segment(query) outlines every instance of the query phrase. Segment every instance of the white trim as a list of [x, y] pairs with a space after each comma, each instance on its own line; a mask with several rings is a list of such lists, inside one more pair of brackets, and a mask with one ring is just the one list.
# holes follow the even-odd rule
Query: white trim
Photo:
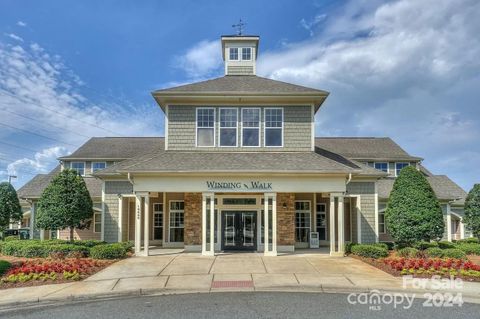
[[101, 231], [101, 241], [105, 241], [105, 180], [102, 184], [102, 204], [101, 202], [102, 208], [102, 214]]
[[[284, 113], [284, 108], [282, 107], [265, 107], [263, 113], [263, 144], [265, 148], [280, 148], [284, 147], [284, 120], [285, 122]], [[281, 111], [282, 116], [282, 120], [281, 125], [282, 123], [281, 130], [281, 145], [279, 146], [270, 146], [266, 145], [266, 130], [269, 129], [278, 129], [278, 127], [267, 128], [266, 125], [266, 111], [269, 110], [273, 110], [280, 109]]]
[[344, 195], [336, 197], [338, 198], [338, 205], [337, 220], [338, 226], [337, 224], [338, 240], [338, 253], [340, 254], [344, 254], [345, 236], [344, 209]]
[[446, 209], [446, 215], [447, 233], [447, 241], [452, 241], [451, 217], [451, 209], [450, 204], [447, 204]]
[[141, 250], [141, 212], [142, 196], [138, 194], [136, 194], [135, 207], [135, 253], [137, 256], [140, 252]]
[[397, 164], [407, 164], [407, 166], [410, 166], [410, 162], [395, 162], [394, 166], [395, 172], [395, 177], [398, 177], [397, 170]]
[[149, 254], [150, 234], [150, 229], [149, 225], [150, 221], [150, 198], [148, 195], [144, 197], [144, 256], [148, 256]]
[[[70, 165], [70, 169], [75, 170], [77, 169], [73, 168], [72, 167], [73, 163], [83, 163], [84, 167], [83, 172], [84, 173], [79, 175], [83, 177], [86, 176], [86, 170], [87, 168], [86, 161], [71, 161], [69, 167]], [[78, 174], [78, 171], [77, 172]]]
[[[218, 124], [219, 129], [218, 140], [218, 146], [222, 148], [234, 147], [238, 147], [239, 143], [238, 142], [238, 136], [239, 116], [239, 108], [237, 107], [220, 107], [219, 110], [219, 114], [218, 118], [219, 126]], [[225, 146], [221, 145], [221, 129], [222, 131], [221, 122], [221, 114], [222, 110], [236, 110], [236, 116], [235, 137], [235, 142], [236, 142], [234, 146], [229, 146], [231, 145]], [[231, 129], [234, 127], [223, 127], [223, 129]]]
[[330, 255], [335, 255], [336, 250], [335, 247], [335, 196], [332, 192], [330, 195], [329, 214], [329, 233], [330, 251]]
[[311, 115], [312, 119], [311, 124], [311, 151], [315, 151], [315, 109], [314, 104], [312, 104], [311, 107]]
[[167, 207], [166, 196], [166, 192], [163, 192], [162, 200], [163, 204], [163, 211], [164, 209], [163, 216], [163, 227], [162, 242], [162, 246], [164, 246], [164, 243], [169, 241], [169, 238], [165, 238], [166, 236], [166, 230], [167, 226], [166, 223], [166, 219], [167, 209], [169, 209], [169, 207]]
[[[216, 145], [216, 108], [214, 107], [199, 107], [195, 108], [195, 146], [198, 147], [206, 148], [211, 147], [215, 147]], [[201, 110], [207, 110], [209, 109], [213, 110], [213, 127], [202, 127], [200, 128], [209, 129], [213, 129], [213, 145], [203, 146], [199, 146], [198, 143], [198, 128], [199, 130], [198, 123], [198, 111]]]
[[[169, 200], [168, 203], [168, 212], [169, 216], [168, 234], [168, 242], [173, 244], [174, 243], [181, 243], [183, 244], [185, 240], [185, 206], [183, 210], [172, 210], [171, 207], [170, 203], [173, 202], [183, 202], [184, 204], [185, 205], [185, 201], [183, 200]], [[184, 238], [183, 242], [176, 242], [170, 241], [170, 237], [172, 226], [171, 228], [171, 216], [172, 212], [179, 213], [179, 212], [183, 212], [183, 214], [184, 222], [183, 227], [173, 227], [175, 229], [183, 229], [184, 231]]]
[[375, 167], [375, 166], [377, 163], [380, 164], [387, 164], [387, 172], [385, 172], [389, 174], [390, 172], [390, 166], [388, 160], [387, 162], [383, 161], [379, 161], [377, 162], [373, 162], [373, 168], [378, 169], [376, 170], [380, 170]]
[[[97, 163], [102, 163], [106, 166], [103, 169], [108, 168], [107, 167], [107, 162], [103, 161], [92, 161], [91, 163], [91, 167], [90, 169], [91, 173], [94, 173], [94, 164]], [[103, 170], [101, 169], [99, 169], [99, 170]]]
[[169, 110], [169, 105], [166, 105], [165, 108], [165, 114], [164, 119], [165, 117], [164, 126], [164, 131], [165, 129], [164, 136], [165, 136], [164, 138], [165, 150], [168, 150], [168, 134], [169, 120], [168, 116]]
[[[244, 61], [252, 61], [253, 59], [253, 47], [248, 47], [249, 46], [245, 47], [241, 47], [240, 53], [242, 54], [239, 54], [239, 60]], [[243, 59], [243, 49], [250, 49], [250, 59]]]
[[[228, 49], [228, 61], [241, 61], [241, 52], [240, 47], [228, 47], [229, 51]], [[237, 49], [237, 59], [231, 59], [230, 50], [232, 50], [233, 49]]]
[[[387, 233], [386, 229], [385, 214], [386, 208], [385, 208], [378, 210], [378, 215], [383, 214], [384, 216], [384, 224], [383, 222], [384, 227], [384, 231], [382, 233], [379, 228], [378, 230], [379, 234], [385, 234]], [[378, 228], [380, 224], [380, 223], [378, 220]]]
[[[241, 147], [250, 148], [257, 148], [261, 147], [261, 129], [262, 119], [261, 114], [262, 116], [261, 108], [255, 107], [247, 107], [243, 108], [243, 106], [240, 110], [241, 119], [240, 122], [240, 134], [241, 144], [240, 142]], [[256, 146], [243, 145], [243, 128], [244, 130], [243, 123], [243, 119], [244, 117], [243, 110], [258, 110], [258, 118], [259, 116], [258, 126], [258, 145]], [[253, 129], [257, 128], [257, 127], [246, 127], [246, 129]]]

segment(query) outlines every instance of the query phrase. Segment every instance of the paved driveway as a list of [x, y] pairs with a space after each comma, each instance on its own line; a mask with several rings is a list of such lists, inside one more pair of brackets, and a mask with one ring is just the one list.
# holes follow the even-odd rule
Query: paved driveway
[[383, 287], [387, 289], [398, 289], [401, 285], [401, 281], [388, 274], [358, 260], [347, 257], [332, 257], [316, 254], [286, 255], [274, 257], [266, 257], [262, 254], [250, 253], [241, 253], [223, 254], [213, 257], [209, 257], [194, 253], [176, 253], [165, 250], [165, 254], [146, 257], [135, 257], [123, 260], [86, 279], [85, 284], [96, 282], [104, 282], [106, 287], [115, 291], [122, 290], [155, 289], [159, 288], [189, 290], [237, 290], [274, 289], [281, 287], [316, 288], [328, 289], [330, 287], [337, 289], [342, 287], [346, 289], [353, 287]]

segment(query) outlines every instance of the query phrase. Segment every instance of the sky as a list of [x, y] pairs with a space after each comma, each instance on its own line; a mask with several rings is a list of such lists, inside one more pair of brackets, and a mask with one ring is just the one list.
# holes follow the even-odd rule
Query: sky
[[164, 136], [164, 115], [150, 94], [152, 90], [223, 76], [219, 37], [223, 34], [234, 34], [233, 25], [243, 18], [246, 33], [260, 35], [260, 49], [257, 67], [257, 75], [329, 91], [330, 95], [316, 116], [316, 136], [390, 136], [410, 154], [424, 158], [424, 165], [435, 174], [446, 174], [467, 191], [480, 180], [480, 15], [480, 2], [475, 0], [317, 1], [108, 1], [46, 1], [0, 0], [0, 181], [7, 180], [9, 175], [18, 176], [12, 182], [17, 189], [38, 173], [47, 173], [58, 164], [57, 158], [72, 152], [92, 136]]

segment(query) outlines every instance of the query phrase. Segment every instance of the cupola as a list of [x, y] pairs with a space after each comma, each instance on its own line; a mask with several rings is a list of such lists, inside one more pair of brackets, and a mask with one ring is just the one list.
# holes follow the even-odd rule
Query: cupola
[[256, 63], [258, 52], [259, 36], [251, 35], [225, 35], [221, 37], [223, 59], [225, 63], [225, 75], [256, 75]]

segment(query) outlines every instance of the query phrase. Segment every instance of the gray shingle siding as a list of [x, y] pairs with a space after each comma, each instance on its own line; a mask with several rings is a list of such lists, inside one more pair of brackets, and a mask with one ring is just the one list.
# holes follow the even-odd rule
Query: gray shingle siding
[[[241, 147], [241, 125], [238, 125], [238, 133], [237, 135], [238, 147], [219, 147], [219, 107], [215, 107], [215, 112], [216, 120], [215, 127], [216, 147], [203, 147], [197, 148], [195, 145], [196, 131], [196, 106], [169, 106], [168, 111], [168, 150], [190, 150], [213, 151], [228, 151], [232, 150], [239, 151], [252, 151], [256, 152], [261, 151], [311, 151], [312, 141], [311, 131], [312, 115], [312, 111], [311, 106], [306, 105], [304, 106], [281, 106], [284, 110], [284, 148], [269, 148], [263, 147], [264, 131], [264, 107], [259, 107], [261, 111], [260, 136], [260, 143], [262, 147]], [[239, 123], [241, 120], [241, 107], [239, 107]], [[257, 108], [257, 106], [244, 106], [247, 107], [253, 107]], [[273, 106], [265, 106], [268, 108]]]
[[372, 243], [376, 241], [375, 224], [375, 182], [352, 182], [347, 185], [347, 190], [348, 194], [356, 195], [360, 195], [361, 201], [361, 233], [362, 243]]
[[119, 201], [118, 194], [131, 194], [133, 191], [133, 187], [130, 182], [126, 181], [105, 181], [104, 207], [105, 211], [104, 240], [108, 242], [118, 242], [119, 211], [119, 206], [118, 208]]

